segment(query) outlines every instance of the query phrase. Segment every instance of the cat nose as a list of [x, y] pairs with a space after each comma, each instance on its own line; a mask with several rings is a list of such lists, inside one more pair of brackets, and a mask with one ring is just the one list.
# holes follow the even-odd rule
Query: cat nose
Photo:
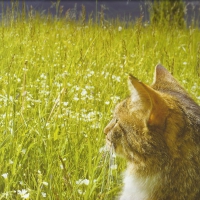
[[106, 136], [109, 131], [109, 127], [107, 125], [104, 129], [104, 133]]

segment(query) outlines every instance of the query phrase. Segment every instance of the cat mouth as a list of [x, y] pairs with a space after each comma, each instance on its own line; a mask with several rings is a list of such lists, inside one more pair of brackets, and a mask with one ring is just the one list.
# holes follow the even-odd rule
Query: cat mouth
[[113, 152], [117, 153], [116, 152], [117, 148], [116, 143], [113, 143], [107, 136], [106, 141], [106, 145], [105, 145], [108, 151]]
[[106, 137], [106, 147], [111, 150], [112, 149], [114, 148], [115, 150], [114, 146], [115, 146], [111, 138], [111, 134], [108, 134]]
[[106, 137], [106, 145], [110, 150], [112, 148], [113, 144], [108, 137], [107, 139]]

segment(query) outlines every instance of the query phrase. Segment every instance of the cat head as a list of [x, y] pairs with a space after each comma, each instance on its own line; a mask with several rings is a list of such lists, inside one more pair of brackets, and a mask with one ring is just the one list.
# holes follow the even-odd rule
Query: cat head
[[163, 160], [168, 157], [172, 150], [174, 152], [173, 145], [182, 127], [182, 123], [184, 124], [181, 112], [175, 98], [169, 94], [171, 92], [185, 92], [173, 77], [165, 68], [160, 65], [156, 65], [154, 80], [152, 87], [141, 82], [133, 76], [129, 74], [128, 80], [128, 84], [130, 92], [130, 96], [118, 104], [114, 110], [113, 118], [104, 130], [106, 136], [107, 146], [113, 146], [115, 151], [118, 155], [121, 155], [130, 161], [142, 163], [152, 161], [153, 163], [155, 159], [161, 159]]

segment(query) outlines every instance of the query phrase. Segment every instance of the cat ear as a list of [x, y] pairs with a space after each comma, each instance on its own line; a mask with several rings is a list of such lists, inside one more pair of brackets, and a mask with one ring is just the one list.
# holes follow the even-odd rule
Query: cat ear
[[164, 84], [168, 83], [169, 84], [178, 84], [178, 83], [175, 78], [171, 75], [171, 73], [160, 64], [158, 64], [155, 68], [154, 77], [153, 85], [154, 83], [154, 85], [163, 83]]
[[131, 93], [131, 101], [133, 102], [137, 102], [141, 101], [143, 104], [144, 107], [144, 104], [149, 106], [152, 104], [148, 105], [149, 103], [149, 95], [145, 89], [142, 82], [141, 82], [135, 77], [131, 75], [129, 75], [129, 78], [128, 83], [129, 89]]
[[178, 82], [171, 74], [171, 73], [166, 70], [161, 64], [158, 64], [155, 69], [154, 76], [154, 80], [152, 86], [154, 89], [159, 90], [166, 90], [180, 92], [185, 94], [188, 95], [184, 88], [182, 88], [182, 87]]
[[129, 75], [129, 88], [131, 92], [131, 98], [132, 102], [138, 102], [133, 106], [139, 106], [143, 109], [145, 117], [144, 117], [148, 126], [163, 128], [165, 126], [165, 122], [168, 111], [168, 108], [164, 100], [160, 94], [152, 88], [141, 82], [137, 79], [131, 75]]

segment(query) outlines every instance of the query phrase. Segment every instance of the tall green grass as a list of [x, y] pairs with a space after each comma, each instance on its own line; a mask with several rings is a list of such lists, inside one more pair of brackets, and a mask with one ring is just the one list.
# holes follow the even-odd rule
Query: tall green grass
[[[200, 32], [198, 28], [178, 29], [174, 27], [143, 26], [140, 20], [132, 24], [126, 25], [120, 21], [106, 22], [98, 24], [92, 22], [74, 21], [48, 16], [33, 15], [32, 13], [12, 13], [12, 9], [4, 13], [0, 26], [0, 130], [1, 134], [0, 141], [0, 199], [48, 199], [52, 200], [69, 199], [75, 200], [82, 199], [114, 199], [121, 187], [121, 174], [125, 166], [125, 161], [119, 157], [114, 164], [114, 158], [102, 149], [104, 145], [104, 137], [103, 129], [111, 117], [112, 111], [116, 103], [128, 95], [127, 82], [127, 75], [131, 73], [146, 83], [151, 84], [154, 68], [157, 63], [162, 63], [186, 89], [195, 100], [200, 104]], [[29, 18], [23, 17], [28, 14]]]

